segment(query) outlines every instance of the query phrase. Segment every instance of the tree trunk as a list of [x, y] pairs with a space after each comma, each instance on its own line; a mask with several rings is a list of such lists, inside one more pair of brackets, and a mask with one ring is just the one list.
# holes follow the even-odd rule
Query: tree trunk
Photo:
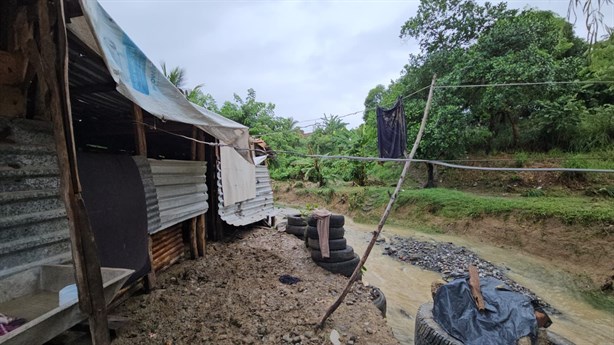
[[514, 148], [518, 148], [519, 138], [519, 134], [518, 121], [513, 119], [512, 115], [507, 114], [508, 121], [509, 121], [512, 128], [513, 142], [513, 146]]
[[434, 177], [434, 172], [435, 168], [433, 164], [429, 163], [425, 163], [427, 167], [428, 180], [424, 188], [434, 188], [436, 187], [436, 183]]

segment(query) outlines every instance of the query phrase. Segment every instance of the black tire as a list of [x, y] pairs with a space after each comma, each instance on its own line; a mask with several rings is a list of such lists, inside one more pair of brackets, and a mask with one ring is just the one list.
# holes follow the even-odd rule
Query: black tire
[[387, 303], [386, 298], [384, 294], [379, 288], [375, 287], [373, 287], [371, 292], [372, 296], [376, 296], [374, 297], [373, 302], [377, 308], [381, 311], [382, 315], [382, 317], [386, 318], [387, 307]]
[[[329, 219], [329, 227], [339, 228], [344, 226], [345, 222], [344, 217], [343, 215], [331, 215]], [[314, 216], [309, 216], [307, 219], [307, 225], [309, 225], [315, 227], [317, 226], [317, 220]]]
[[[329, 240], [331, 240], [340, 239], [344, 237], [344, 233], [345, 231], [343, 227], [339, 228], [335, 228], [331, 227], [330, 229], [329, 227]], [[310, 238], [314, 239], [318, 239], [319, 237], [318, 232], [316, 227], [311, 226], [307, 226], [307, 236]]]
[[311, 250], [311, 256], [314, 261], [319, 262], [341, 262], [345, 261], [350, 260], [354, 257], [354, 252], [352, 246], [346, 246], [346, 248], [339, 250], [329, 250], [330, 254], [328, 258], [323, 258], [320, 250]]
[[307, 225], [306, 220], [300, 216], [287, 216], [287, 221], [288, 225], [297, 226], [299, 226], [303, 227]]
[[449, 335], [444, 329], [439, 326], [433, 318], [432, 307], [433, 309], [433, 303], [427, 303], [420, 306], [417, 313], [415, 324], [414, 345], [429, 345], [433, 344], [442, 345], [463, 345], [463, 343]]
[[331, 263], [327, 262], [314, 262], [319, 266], [329, 271], [330, 272], [343, 275], [347, 277], [350, 277], [354, 271], [360, 260], [359, 256], [355, 253], [354, 256], [351, 260], [340, 262]]
[[[332, 250], [341, 250], [346, 248], [347, 246], [347, 242], [345, 238], [340, 238], [342, 239], [330, 240], [329, 241], [329, 249]], [[306, 237], [307, 239], [307, 243], [309, 248], [316, 250], [320, 250], [319, 240], [317, 239], [312, 239], [308, 237]]]
[[304, 225], [303, 227], [299, 226], [287, 225], [286, 230], [286, 232], [294, 235], [300, 238], [303, 238], [305, 229]]

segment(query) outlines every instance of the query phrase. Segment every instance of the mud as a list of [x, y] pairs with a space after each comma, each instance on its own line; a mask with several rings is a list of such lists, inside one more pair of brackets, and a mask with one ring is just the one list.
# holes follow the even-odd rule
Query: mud
[[[239, 238], [227, 243], [208, 244], [206, 257], [195, 261], [187, 260], [172, 267], [158, 276], [158, 288], [149, 294], [133, 297], [113, 312], [131, 319], [131, 324], [120, 331], [118, 338], [113, 341], [113, 345], [134, 344], [319, 344], [329, 343], [330, 333], [335, 330], [339, 333], [341, 344], [399, 344], [377, 308], [371, 301], [369, 289], [360, 283], [356, 283], [342, 305], [329, 319], [321, 331], [315, 328], [319, 319], [345, 287], [347, 278], [327, 272], [314, 264], [302, 241], [291, 235], [267, 228], [262, 228], [238, 233]], [[282, 284], [279, 278], [283, 275], [290, 275], [301, 279], [298, 283], [291, 285]]]

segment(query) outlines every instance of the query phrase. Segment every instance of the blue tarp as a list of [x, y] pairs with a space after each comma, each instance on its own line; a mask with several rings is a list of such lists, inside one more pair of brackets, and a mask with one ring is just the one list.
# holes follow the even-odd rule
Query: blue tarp
[[480, 313], [473, 299], [467, 279], [457, 279], [439, 288], [434, 299], [433, 317], [438, 324], [452, 336], [468, 345], [488, 344], [493, 345], [515, 345], [519, 338], [529, 335], [536, 340], [538, 326], [530, 298], [519, 293], [511, 291], [503, 282], [494, 278], [481, 278], [480, 286], [486, 307], [485, 312]]

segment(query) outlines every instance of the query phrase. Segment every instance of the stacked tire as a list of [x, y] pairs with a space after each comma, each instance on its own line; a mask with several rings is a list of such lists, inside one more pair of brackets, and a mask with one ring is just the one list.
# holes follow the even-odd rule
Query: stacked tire
[[317, 265], [331, 272], [350, 277], [358, 264], [360, 260], [359, 256], [355, 253], [352, 247], [347, 245], [347, 241], [344, 237], [345, 232], [344, 225], [344, 215], [331, 215], [329, 223], [329, 240], [328, 242], [330, 254], [328, 258], [323, 258], [320, 248], [319, 237], [317, 229], [317, 219], [313, 217], [308, 217], [305, 232], [307, 245], [311, 253], [311, 257]]
[[306, 229], [307, 223], [305, 219], [299, 215], [292, 215], [287, 217], [287, 221], [286, 232], [294, 235], [302, 239], [304, 238], [304, 233]]

